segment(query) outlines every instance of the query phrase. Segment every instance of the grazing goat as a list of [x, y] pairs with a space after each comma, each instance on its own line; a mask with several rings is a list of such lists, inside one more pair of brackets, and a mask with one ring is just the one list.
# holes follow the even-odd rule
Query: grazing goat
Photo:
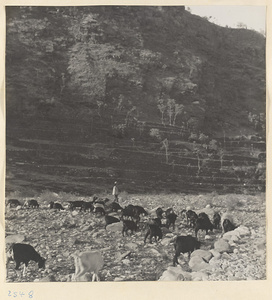
[[217, 212], [213, 215], [213, 224], [215, 229], [219, 229], [221, 218], [220, 214]]
[[205, 213], [201, 213], [198, 215], [198, 219], [196, 220], [195, 231], [195, 236], [197, 239], [197, 234], [200, 229], [205, 230], [206, 232], [206, 234], [208, 234], [208, 230], [212, 230], [211, 231], [215, 228], [214, 227], [209, 218], [207, 214]]
[[152, 237], [154, 237], [156, 242], [157, 242], [157, 238], [160, 239], [162, 239], [162, 232], [160, 227], [156, 224], [149, 224], [148, 223], [149, 227], [144, 239], [144, 243], [146, 243], [146, 240], [149, 235], [150, 243], [152, 243]]
[[127, 236], [128, 234], [128, 230], [130, 230], [132, 235], [133, 232], [136, 232], [138, 229], [137, 225], [134, 221], [130, 220], [123, 220], [123, 224], [122, 235], [124, 236], [125, 231]]
[[173, 227], [173, 231], [175, 228], [175, 224], [177, 216], [175, 213], [168, 213], [170, 214], [166, 215], [166, 226], [169, 230], [170, 226], [171, 224]]
[[45, 268], [45, 259], [40, 256], [40, 255], [31, 245], [27, 244], [15, 243], [16, 244], [12, 244], [7, 254], [7, 266], [10, 260], [14, 260], [16, 264], [15, 269], [18, 270], [21, 263], [25, 264], [24, 265], [23, 276], [25, 276], [27, 267], [29, 262], [30, 261], [34, 261], [38, 263], [38, 267], [41, 268]]
[[114, 202], [110, 203], [108, 206], [110, 211], [115, 212], [120, 211], [118, 210], [123, 211], [123, 208], [118, 204], [120, 203]]
[[224, 213], [221, 218], [221, 228], [223, 228], [223, 223], [225, 219], [227, 219], [233, 224], [234, 224], [233, 217], [233, 215], [228, 211]]
[[94, 211], [93, 211], [96, 215], [96, 217], [98, 213], [100, 216], [105, 215], [105, 209], [103, 207], [95, 205], [94, 207]]
[[[187, 226], [188, 224], [191, 227], [195, 227], [197, 218], [198, 218], [198, 215], [193, 210], [190, 210], [186, 211]], [[181, 211], [184, 212], [184, 211], [185, 210]]]
[[223, 232], [225, 233], [231, 231], [233, 231], [236, 227], [229, 219], [225, 219], [223, 222]]
[[121, 221], [117, 218], [113, 216], [107, 215], [105, 215], [105, 224], [106, 222], [105, 226], [105, 230], [108, 224], [109, 225], [111, 224], [120, 222]]
[[148, 214], [148, 212], [141, 206], [135, 205], [133, 209], [134, 209], [135, 215], [138, 215], [139, 216], [143, 214], [143, 215], [147, 216]]
[[156, 209], [156, 213], [157, 217], [158, 218], [162, 219], [163, 218], [163, 214], [164, 212], [162, 208], [160, 207]]
[[96, 250], [92, 251], [79, 252], [77, 251], [71, 256], [74, 258], [75, 268], [75, 272], [72, 278], [73, 281], [82, 281], [81, 278], [87, 273], [93, 273], [92, 280], [93, 281], [100, 281], [98, 274], [98, 273], [102, 268], [104, 264], [104, 261], [102, 256], [100, 252]]
[[78, 207], [80, 208], [80, 212], [82, 210], [82, 206], [84, 202], [85, 201], [68, 201], [69, 205], [68, 208], [73, 211], [75, 209]]
[[94, 210], [94, 206], [92, 202], [83, 202], [82, 207], [81, 205], [81, 210], [85, 211], [83, 212], [87, 211], [92, 212]]
[[173, 266], [177, 266], [175, 265], [178, 264], [178, 257], [180, 254], [181, 253], [189, 253], [189, 257], [190, 259], [190, 254], [195, 250], [200, 248], [200, 242], [195, 238], [189, 235], [185, 236], [178, 236], [175, 242], [174, 241], [175, 254], [173, 260]]
[[22, 205], [19, 200], [15, 199], [9, 199], [7, 203], [7, 206], [12, 207], [22, 206]]
[[38, 204], [37, 200], [32, 199], [30, 200], [26, 200], [23, 206], [23, 207], [34, 208], [39, 208], [39, 204]]
[[165, 213], [166, 219], [168, 215], [172, 213], [174, 213], [174, 212], [173, 208], [169, 208], [167, 209], [166, 209]]
[[64, 210], [63, 206], [59, 203], [54, 203], [52, 200], [49, 204], [49, 208], [52, 209], [56, 209], [60, 211], [60, 210]]

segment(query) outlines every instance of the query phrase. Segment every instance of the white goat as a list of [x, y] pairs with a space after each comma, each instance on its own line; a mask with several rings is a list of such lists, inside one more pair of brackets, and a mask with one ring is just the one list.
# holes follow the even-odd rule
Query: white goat
[[100, 252], [96, 250], [92, 251], [80, 252], [76, 251], [73, 255], [72, 253], [72, 257], [74, 257], [75, 267], [75, 273], [72, 278], [72, 281], [86, 281], [87, 275], [93, 273], [92, 280], [93, 281], [99, 281], [98, 273], [102, 268], [104, 264], [104, 261], [102, 256]]

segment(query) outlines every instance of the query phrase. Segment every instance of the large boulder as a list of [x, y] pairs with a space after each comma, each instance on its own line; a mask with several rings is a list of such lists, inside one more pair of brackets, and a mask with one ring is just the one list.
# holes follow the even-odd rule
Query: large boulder
[[16, 235], [11, 235], [7, 236], [5, 240], [6, 242], [6, 244], [20, 243], [24, 241], [25, 240], [25, 236], [21, 234], [14, 234]]
[[132, 250], [135, 251], [136, 251], [138, 247], [139, 246], [135, 243], [130, 242], [126, 244], [126, 248], [127, 247]]
[[164, 238], [161, 240], [161, 244], [164, 246], [166, 246], [170, 245], [170, 244], [172, 240], [171, 238]]
[[215, 259], [220, 259], [221, 255], [219, 252], [214, 249], [210, 249], [212, 250], [209, 250]]
[[122, 222], [117, 222], [119, 223], [114, 223], [107, 226], [106, 229], [107, 231], [116, 232], [121, 232], [123, 228], [123, 226]]
[[240, 226], [234, 230], [235, 232], [239, 233], [239, 234], [241, 237], [250, 235], [250, 230], [245, 226], [242, 225]]
[[204, 270], [210, 268], [209, 262], [208, 264], [201, 256], [194, 256], [193, 258], [192, 256], [189, 262], [189, 266], [193, 272], [198, 272], [196, 271]]
[[238, 231], [234, 230], [224, 233], [223, 237], [222, 238], [227, 241], [233, 242], [237, 242], [240, 238], [240, 233]]
[[162, 275], [159, 279], [159, 281], [190, 281], [191, 279], [191, 274], [187, 272], [183, 271], [181, 267], [176, 267], [170, 266], [164, 271]]
[[39, 280], [41, 282], [56, 282], [57, 281], [55, 277], [53, 276], [55, 275], [49, 275], [45, 277], [44, 277]]
[[220, 239], [214, 243], [214, 248], [217, 252], [221, 253], [225, 252], [229, 252], [230, 250], [230, 246], [228, 242], [223, 239]]
[[158, 257], [161, 256], [161, 253], [157, 250], [153, 248], [152, 247], [149, 251], [154, 255]]
[[205, 259], [208, 262], [212, 257], [213, 256], [211, 252], [206, 250], [198, 249], [194, 251], [193, 251], [191, 255], [191, 258], [197, 256], [198, 256]]
[[192, 280], [195, 281], [207, 281], [208, 279], [208, 275], [204, 272], [192, 272]]
[[221, 226], [223, 229], [223, 223], [225, 219], [228, 219], [233, 225], [234, 223], [234, 221], [233, 216], [231, 212], [228, 211], [224, 213], [223, 214], [221, 217]]

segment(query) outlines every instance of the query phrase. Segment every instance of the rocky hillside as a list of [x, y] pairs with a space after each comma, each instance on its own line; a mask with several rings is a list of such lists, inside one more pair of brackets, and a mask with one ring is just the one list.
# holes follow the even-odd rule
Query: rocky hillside
[[225, 28], [215, 25], [200, 17], [191, 14], [182, 7], [7, 7], [6, 75], [7, 105], [7, 191], [22, 190], [30, 185], [37, 191], [46, 189], [74, 191], [91, 194], [96, 191], [107, 188], [117, 178], [123, 183], [122, 189], [128, 191], [166, 190], [203, 191], [243, 191], [244, 187], [253, 190], [264, 189], [265, 167], [263, 163], [265, 158], [265, 38], [260, 34], [250, 30]]

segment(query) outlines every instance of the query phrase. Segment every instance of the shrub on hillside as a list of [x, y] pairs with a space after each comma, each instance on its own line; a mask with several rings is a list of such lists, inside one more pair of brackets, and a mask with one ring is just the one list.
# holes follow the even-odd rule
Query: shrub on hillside
[[39, 198], [42, 203], [48, 204], [52, 201], [54, 201], [54, 202], [59, 200], [58, 194], [57, 194], [53, 192], [48, 190], [44, 190], [40, 195]]

